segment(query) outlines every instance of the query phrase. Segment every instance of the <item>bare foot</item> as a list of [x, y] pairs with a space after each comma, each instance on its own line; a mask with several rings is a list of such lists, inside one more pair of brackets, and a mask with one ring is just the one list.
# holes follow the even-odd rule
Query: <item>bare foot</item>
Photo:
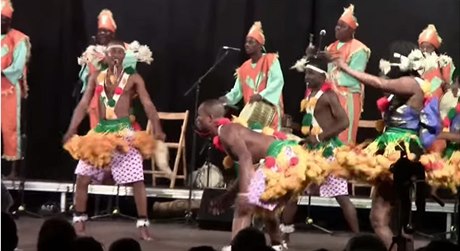
[[152, 239], [152, 237], [150, 235], [149, 228], [146, 226], [141, 227], [137, 228], [139, 229], [140, 239], [146, 241], [151, 241]]

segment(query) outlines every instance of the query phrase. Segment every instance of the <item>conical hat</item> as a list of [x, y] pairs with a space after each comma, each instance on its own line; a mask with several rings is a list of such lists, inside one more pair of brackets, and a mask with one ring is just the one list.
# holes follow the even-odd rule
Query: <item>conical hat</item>
[[105, 29], [115, 32], [117, 28], [117, 26], [113, 18], [113, 15], [111, 11], [107, 9], [105, 9], [101, 11], [98, 17], [98, 29]]
[[359, 25], [357, 21], [357, 19], [354, 15], [354, 5], [350, 4], [351, 5], [347, 8], [345, 8], [343, 13], [339, 19], [340, 20], [341, 20], [344, 22], [353, 29], [355, 30]]
[[418, 41], [419, 45], [423, 43], [423, 42], [427, 42], [431, 44], [436, 48], [438, 49], [440, 46], [442, 42], [442, 38], [439, 35], [437, 31], [435, 26], [432, 24], [430, 24], [420, 33]]
[[249, 37], [253, 38], [257, 41], [262, 45], [266, 44], [265, 43], [265, 37], [263, 32], [262, 25], [260, 21], [256, 21], [252, 26], [249, 31], [247, 35], [247, 37]]
[[13, 13], [14, 9], [13, 8], [10, 0], [2, 0], [1, 3], [1, 9], [2, 7], [1, 14], [3, 16], [5, 16], [9, 18], [12, 18]]

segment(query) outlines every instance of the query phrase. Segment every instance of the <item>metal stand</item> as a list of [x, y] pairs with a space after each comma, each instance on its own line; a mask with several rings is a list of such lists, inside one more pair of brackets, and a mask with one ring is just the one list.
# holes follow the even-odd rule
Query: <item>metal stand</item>
[[306, 225], [319, 230], [325, 233], [332, 235], [333, 233], [333, 232], [325, 228], [314, 223], [313, 217], [312, 219], [311, 216], [311, 195], [309, 192], [308, 197], [307, 213], [307, 217], [305, 221]]
[[[188, 204], [187, 209], [185, 215], [185, 219], [186, 223], [192, 223], [193, 218], [193, 214], [191, 208], [191, 204], [193, 188], [193, 183], [190, 178], [194, 168], [196, 164], [197, 144], [197, 134], [193, 132], [192, 141], [192, 152], [190, 164], [188, 165], [189, 171], [188, 169], [189, 177], [189, 191]], [[207, 71], [185, 92], [184, 96], [188, 96], [194, 88], [195, 90], [194, 116], [196, 117], [198, 112], [198, 107], [199, 101], [200, 87], [203, 79], [209, 75], [216, 67], [218, 65], [226, 58], [230, 51], [225, 51]]]
[[[26, 102], [24, 99], [21, 111], [21, 121], [23, 125], [22, 129], [21, 140], [21, 159], [19, 160], [20, 164], [20, 182], [18, 190], [19, 200], [19, 207], [11, 213], [12, 215], [17, 218], [24, 215], [36, 218], [42, 218], [41, 215], [27, 210], [24, 200], [24, 191], [26, 176], [26, 158], [27, 138], [26, 134], [27, 126], [26, 120], [24, 115], [26, 110]], [[13, 163], [16, 164], [18, 163]]]
[[117, 185], [117, 192], [115, 201], [115, 205], [111, 213], [109, 213], [101, 215], [97, 215], [90, 218], [92, 220], [97, 220], [106, 218], [110, 218], [115, 219], [113, 218], [132, 220], [136, 220], [136, 218], [131, 216], [126, 215], [122, 213], [121, 212], [119, 206], [119, 193], [120, 185]]
[[[454, 215], [453, 219], [453, 223], [451, 227], [450, 226], [450, 231], [440, 232], [441, 233], [428, 234], [418, 231], [414, 232], [418, 235], [425, 238], [433, 240], [443, 239], [447, 239], [456, 240], [458, 244], [459, 240], [459, 235], [458, 230], [459, 226], [458, 223], [459, 215], [458, 217], [459, 210], [459, 206], [460, 195], [458, 195], [459, 197], [456, 198], [454, 207], [454, 211], [453, 215]], [[443, 206], [444, 206], [444, 203], [440, 202], [436, 199], [437, 202]]]

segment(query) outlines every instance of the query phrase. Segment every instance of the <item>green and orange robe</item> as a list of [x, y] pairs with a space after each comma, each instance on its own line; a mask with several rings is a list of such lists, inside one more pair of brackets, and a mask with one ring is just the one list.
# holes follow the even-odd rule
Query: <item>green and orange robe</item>
[[284, 84], [284, 80], [277, 54], [267, 53], [260, 58], [256, 64], [252, 63], [250, 59], [243, 63], [236, 71], [236, 79], [234, 87], [226, 95], [229, 105], [236, 105], [242, 98], [245, 104], [249, 103], [250, 99], [253, 95], [258, 94], [265, 100], [272, 104], [276, 107], [276, 114], [271, 126], [274, 129], [278, 131], [281, 127], [281, 119], [283, 115], [283, 103], [282, 92]]
[[[340, 70], [333, 64], [329, 64], [328, 71], [329, 77], [329, 81], [334, 84], [334, 88], [338, 95], [339, 100], [342, 106], [345, 110], [348, 116], [350, 122], [349, 126], [346, 130], [339, 134], [339, 139], [345, 143], [352, 143], [356, 142], [357, 132], [358, 126], [363, 105], [364, 95], [364, 87], [358, 80]], [[337, 41], [327, 47], [327, 52], [333, 55], [340, 55], [351, 68], [358, 71], [364, 72], [366, 68], [371, 52], [369, 48], [361, 42], [355, 39], [353, 39], [345, 43]]]
[[26, 76], [27, 74], [27, 62], [30, 56], [30, 50], [31, 46], [28, 36], [17, 30], [12, 29], [7, 33], [1, 35], [1, 66], [2, 70], [1, 83], [1, 125], [3, 141], [3, 158], [11, 161], [20, 159], [21, 155], [21, 145], [20, 141], [21, 129], [21, 98], [27, 96], [28, 89]]

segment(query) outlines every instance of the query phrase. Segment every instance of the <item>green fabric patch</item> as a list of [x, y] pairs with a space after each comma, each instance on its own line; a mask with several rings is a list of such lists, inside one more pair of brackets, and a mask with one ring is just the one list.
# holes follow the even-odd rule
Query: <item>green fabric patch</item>
[[451, 158], [451, 157], [455, 151], [460, 151], [460, 144], [458, 143], [449, 142], [444, 152], [444, 157], [448, 159]]
[[302, 121], [302, 125], [306, 126], [310, 126], [312, 125], [312, 121], [313, 117], [312, 114], [308, 113], [307, 113], [305, 114], [304, 115]]
[[281, 151], [283, 147], [299, 145], [294, 141], [285, 140], [283, 141], [279, 140], [275, 140], [269, 147], [267, 151], [267, 157], [269, 156], [274, 157], [276, 158], [277, 156]]
[[129, 118], [130, 117], [123, 117], [125, 118], [121, 118], [112, 120], [100, 120], [94, 131], [98, 133], [114, 133], [131, 127], [131, 122]]
[[377, 142], [379, 148], [383, 148], [390, 143], [401, 142], [403, 142], [409, 145], [410, 145], [410, 143], [414, 141], [422, 148], [424, 148], [423, 147], [418, 136], [417, 132], [412, 130], [400, 128], [390, 127], [383, 134], [378, 137], [377, 138], [374, 142]]
[[322, 142], [314, 146], [307, 146], [307, 149], [312, 150], [322, 150], [323, 152], [323, 157], [327, 158], [333, 156], [334, 154], [334, 149], [343, 145], [343, 143], [337, 138], [339, 137], [334, 137], [329, 140], [324, 142]]

